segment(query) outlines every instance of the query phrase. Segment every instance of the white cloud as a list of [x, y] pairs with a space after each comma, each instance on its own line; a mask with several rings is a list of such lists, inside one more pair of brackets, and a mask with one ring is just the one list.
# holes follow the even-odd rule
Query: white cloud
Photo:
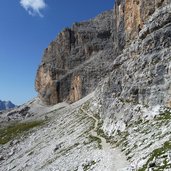
[[41, 10], [45, 8], [46, 6], [46, 4], [44, 0], [20, 0], [20, 3], [23, 8], [27, 11], [28, 11], [29, 14], [33, 16], [38, 15], [41, 17], [43, 17], [43, 16], [40, 11]]

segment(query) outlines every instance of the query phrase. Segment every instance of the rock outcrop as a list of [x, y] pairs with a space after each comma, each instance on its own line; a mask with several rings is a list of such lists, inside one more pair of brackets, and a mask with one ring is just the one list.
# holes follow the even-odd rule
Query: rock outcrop
[[[116, 1], [115, 12], [115, 22], [114, 47], [119, 54], [113, 59], [113, 69], [103, 86], [100, 96], [102, 95], [103, 107], [108, 111], [104, 112], [116, 117], [115, 112], [120, 117], [127, 121], [128, 116], [133, 108], [138, 105], [153, 107], [160, 105], [171, 108], [171, 96], [170, 92], [171, 86], [171, 82], [170, 78], [171, 72], [171, 64], [170, 59], [171, 49], [171, 5], [170, 1], [150, 1], [149, 6], [147, 1], [123, 1]], [[139, 20], [133, 15], [137, 15], [137, 11], [139, 11]], [[110, 103], [114, 104], [111, 110]], [[142, 25], [140, 30], [138, 24]], [[111, 116], [105, 116], [111, 119]]]
[[[152, 60], [157, 60], [151, 58], [148, 54], [155, 56], [156, 52], [160, 56], [158, 50], [166, 46], [169, 47], [169, 22], [170, 24], [169, 0], [155, 0], [151, 1], [143, 0], [142, 1], [136, 0], [118, 0], [115, 2], [114, 13], [110, 11], [105, 12], [102, 14], [91, 20], [79, 23], [75, 23], [71, 28], [64, 29], [50, 45], [45, 50], [41, 65], [39, 67], [37, 74], [35, 85], [41, 99], [47, 104], [54, 104], [66, 100], [70, 102], [74, 102], [78, 100], [93, 91], [104, 77], [114, 69], [117, 71], [123, 72], [132, 77], [135, 72], [133, 68], [136, 63], [138, 70], [141, 64], [146, 70], [147, 68], [145, 63], [149, 63], [148, 59], [144, 59], [145, 55]], [[124, 56], [124, 61], [130, 58], [133, 60], [129, 75], [123, 68], [121, 56]], [[162, 64], [155, 70], [160, 70], [163, 74], [167, 67]], [[117, 61], [113, 66], [110, 64], [117, 58]], [[153, 76], [149, 75], [149, 83]], [[133, 91], [139, 91], [135, 87]], [[141, 80], [147, 81], [146, 77]], [[132, 80], [128, 78], [128, 82]]]
[[46, 50], [40, 67], [39, 68], [36, 81], [36, 87], [41, 98], [48, 104], [54, 104], [64, 100], [68, 100], [74, 102], [85, 96], [96, 88], [98, 84], [107, 74], [111, 72], [105, 94], [104, 100], [106, 103], [106, 98], [122, 99], [131, 102], [148, 106], [160, 105], [161, 104], [171, 108], [170, 87], [170, 57], [171, 35], [171, 12], [171, 5], [169, 0], [155, 0], [151, 1], [143, 0], [125, 0], [127, 1], [117, 0], [115, 3], [114, 16], [111, 10], [104, 13], [92, 20], [85, 22], [73, 24], [72, 29], [66, 29], [60, 33], [56, 40], [52, 42]]
[[45, 50], [41, 65], [38, 70], [35, 85], [41, 99], [47, 104], [55, 104], [62, 101], [66, 100], [72, 102], [76, 101], [93, 91], [97, 86], [100, 81], [104, 78], [111, 68], [109, 66], [112, 60], [112, 22], [112, 11], [107, 11], [93, 19], [83, 22], [79, 23], [75, 23], [72, 28], [68, 28], [64, 29], [50, 45]]
[[4, 110], [9, 109], [16, 107], [11, 101], [1, 101], [0, 99], [0, 110]]

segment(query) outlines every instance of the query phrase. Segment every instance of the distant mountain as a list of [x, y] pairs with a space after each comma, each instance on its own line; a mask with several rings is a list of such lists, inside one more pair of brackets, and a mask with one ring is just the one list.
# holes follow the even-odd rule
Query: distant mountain
[[0, 99], [0, 110], [4, 110], [9, 109], [16, 107], [16, 105], [15, 105], [10, 101], [1, 101]]

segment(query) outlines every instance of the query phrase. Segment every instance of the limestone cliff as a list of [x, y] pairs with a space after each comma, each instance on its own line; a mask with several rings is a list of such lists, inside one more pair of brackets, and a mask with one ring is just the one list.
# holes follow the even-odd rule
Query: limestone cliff
[[118, 141], [118, 145], [120, 146], [127, 156], [129, 161], [134, 165], [135, 170], [154, 170], [152, 169], [166, 170], [171, 168], [170, 161], [167, 157], [167, 153], [170, 157], [170, 140], [171, 140], [169, 128], [170, 123], [171, 93], [171, 79], [170, 81], [171, 70], [171, 1], [160, 1], [152, 0], [148, 1], [144, 0], [138, 1], [129, 0], [123, 1], [116, 1], [114, 16], [114, 28], [113, 32], [114, 48], [117, 53], [113, 60], [113, 70], [110, 74], [96, 90], [96, 96], [91, 103], [90, 108], [98, 105], [94, 111], [99, 114], [102, 120], [103, 124], [102, 128], [107, 135], [113, 138], [114, 141]]
[[109, 66], [112, 56], [112, 47], [112, 11], [107, 11], [93, 19], [84, 22], [78, 23], [73, 24], [72, 28], [68, 28], [64, 29], [50, 45], [45, 50], [41, 65], [38, 70], [36, 80], [36, 88], [39, 93], [39, 95], [44, 102], [48, 104], [55, 104], [62, 101], [66, 100], [72, 102], [74, 102], [78, 100], [94, 90], [97, 86], [99, 81], [106, 76], [110, 69]]
[[115, 48], [118, 49], [118, 48], [121, 50], [134, 41], [139, 35], [139, 33], [153, 13], [170, 3], [170, 0], [121, 0], [116, 0], [114, 10], [114, 25], [113, 29], [114, 39]]
[[[147, 1], [143, 0], [141, 1], [116, 1], [115, 9], [114, 40], [114, 49], [119, 52], [113, 61], [113, 70], [104, 85], [102, 94], [104, 94], [104, 105], [109, 111], [109, 102], [105, 99], [113, 99], [112, 102], [115, 106], [117, 112], [121, 110], [121, 115], [128, 114], [123, 106], [128, 102], [132, 105], [140, 104], [146, 106], [150, 106], [163, 105], [170, 108], [171, 100], [170, 93], [171, 83], [170, 78], [171, 70], [170, 66], [171, 42], [171, 6], [170, 1]], [[123, 103], [120, 105], [117, 103], [119, 102]], [[122, 111], [123, 108], [125, 112]]]
[[[105, 12], [102, 14], [91, 20], [79, 23], [75, 23], [72, 27], [64, 29], [50, 45], [45, 50], [41, 65], [39, 67], [37, 74], [35, 85], [41, 99], [48, 104], [54, 104], [66, 100], [72, 102], [76, 101], [93, 91], [101, 80], [112, 70], [120, 66], [122, 62], [118, 56], [121, 54], [125, 56], [125, 58], [131, 57], [134, 63], [138, 60], [136, 65], [141, 66], [145, 61], [142, 56], [152, 50], [163, 47], [159, 42], [159, 38], [162, 44], [166, 44], [163, 46], [169, 46], [168, 36], [169, 32], [165, 33], [161, 29], [170, 22], [170, 14], [168, 9], [161, 9], [171, 2], [168, 0], [153, 0], [149, 1], [145, 0], [125, 0], [127, 1], [117, 0], [114, 7], [114, 12], [110, 11]], [[112, 66], [109, 64], [117, 58], [119, 62], [118, 62]], [[131, 67], [129, 76], [132, 77], [134, 72]], [[159, 66], [158, 70], [164, 70], [163, 66]], [[153, 79], [150, 75], [148, 79]], [[126, 72], [123, 68], [121, 71]], [[146, 66], [143, 67], [147, 70]]]

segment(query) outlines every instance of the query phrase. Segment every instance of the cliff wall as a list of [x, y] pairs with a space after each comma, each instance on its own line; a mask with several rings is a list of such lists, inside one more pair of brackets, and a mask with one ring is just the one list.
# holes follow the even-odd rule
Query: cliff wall
[[170, 1], [168, 0], [121, 0], [117, 0], [115, 1], [114, 12], [114, 18], [113, 31], [115, 48], [121, 50], [122, 50], [133, 41], [139, 36], [139, 33], [142, 29], [153, 13], [170, 3]]
[[45, 50], [41, 65], [39, 67], [37, 74], [36, 81], [35, 85], [40, 97], [45, 103], [50, 104], [55, 104], [62, 101], [66, 100], [70, 102], [74, 102], [78, 100], [93, 91], [97, 86], [100, 80], [106, 76], [110, 69], [109, 65], [112, 60], [112, 55], [113, 51], [112, 46], [112, 11], [108, 11], [101, 14], [95, 18], [88, 21], [83, 22], [79, 23], [75, 23], [72, 28], [68, 28], [64, 29], [50, 45]]
[[[115, 48], [119, 55], [113, 59], [113, 70], [100, 88], [101, 90], [99, 94], [104, 111], [105, 111], [103, 115], [109, 120], [113, 120], [117, 116], [125, 120], [125, 122], [133, 116], [135, 106], [140, 106], [139, 111], [145, 106], [152, 108], [156, 106], [164, 106], [170, 108], [171, 106], [171, 83], [170, 79], [171, 71], [171, 21], [171, 3], [168, 1], [151, 1], [148, 6], [145, 0], [138, 3], [133, 1], [116, 1], [115, 10], [115, 23], [120, 23], [118, 27], [114, 24], [118, 34], [114, 33], [114, 44]], [[135, 15], [128, 15], [129, 12], [133, 13], [141, 8], [138, 22], [136, 17], [128, 18]], [[137, 30], [139, 26], [139, 21], [143, 21], [142, 24], [141, 29]], [[128, 19], [132, 23], [132, 27], [128, 27]]]
[[[127, 79], [130, 83], [135, 78], [134, 75], [138, 70], [138, 77], [142, 76], [141, 80], [144, 86], [143, 90], [138, 90], [138, 79], [135, 80], [136, 84], [130, 91], [134, 91], [140, 93], [146, 94], [149, 87], [145, 82], [149, 82], [150, 86], [158, 84], [160, 80], [164, 79], [163, 75], [168, 69], [168, 62], [166, 67], [162, 62], [160, 65], [156, 65], [157, 61], [160, 62], [161, 55], [159, 50], [170, 46], [169, 38], [170, 34], [169, 27], [170, 19], [169, 4], [169, 0], [119, 0], [115, 0], [114, 11], [108, 11], [101, 14], [93, 19], [79, 23], [75, 23], [72, 27], [64, 29], [50, 45], [45, 50], [41, 64], [39, 67], [36, 78], [35, 85], [41, 99], [47, 104], [55, 104], [66, 100], [69, 102], [74, 102], [95, 90], [99, 82], [105, 78], [114, 68], [114, 79], [110, 78], [113, 82], [116, 78], [120, 83], [115, 82], [116, 87], [123, 87], [120, 85], [125, 83]], [[126, 66], [122, 65], [123, 61], [127, 61], [129, 59], [130, 63], [126, 63]], [[148, 76], [144, 74], [144, 70], [148, 70]], [[156, 72], [161, 75], [155, 77]], [[124, 83], [122, 83], [121, 79], [125, 79]], [[113, 65], [110, 64], [114, 61]], [[145, 68], [142, 70], [139, 68]]]

